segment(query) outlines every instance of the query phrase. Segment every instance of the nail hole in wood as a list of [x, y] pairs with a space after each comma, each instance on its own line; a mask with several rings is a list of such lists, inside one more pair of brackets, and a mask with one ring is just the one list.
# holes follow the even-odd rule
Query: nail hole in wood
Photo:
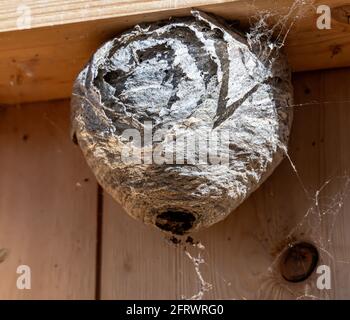
[[317, 248], [312, 244], [305, 242], [300, 242], [292, 245], [287, 249], [286, 249], [281, 258], [280, 265], [280, 270], [282, 277], [286, 280], [290, 282], [301, 282], [305, 280], [312, 274], [316, 267], [319, 259], [319, 254]]

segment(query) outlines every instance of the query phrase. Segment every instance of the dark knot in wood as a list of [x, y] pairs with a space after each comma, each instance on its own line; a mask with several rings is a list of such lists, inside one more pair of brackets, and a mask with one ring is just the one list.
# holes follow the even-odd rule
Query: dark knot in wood
[[284, 279], [290, 282], [301, 282], [305, 280], [312, 274], [316, 267], [319, 259], [319, 254], [317, 248], [312, 244], [305, 242], [299, 242], [301, 243], [296, 243], [287, 248], [283, 254], [280, 263], [280, 272]]

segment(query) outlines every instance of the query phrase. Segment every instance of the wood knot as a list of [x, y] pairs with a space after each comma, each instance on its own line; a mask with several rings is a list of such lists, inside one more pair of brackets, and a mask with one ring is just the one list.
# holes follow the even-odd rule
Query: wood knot
[[280, 270], [282, 277], [286, 280], [290, 282], [300, 282], [305, 280], [312, 274], [314, 270], [317, 265], [319, 259], [319, 255], [318, 251], [315, 246], [309, 243], [305, 242], [299, 242], [301, 243], [296, 243], [288, 247], [284, 252], [280, 261]]
[[330, 47], [331, 53], [331, 58], [332, 58], [341, 53], [342, 51], [342, 47], [339, 45], [335, 45]]

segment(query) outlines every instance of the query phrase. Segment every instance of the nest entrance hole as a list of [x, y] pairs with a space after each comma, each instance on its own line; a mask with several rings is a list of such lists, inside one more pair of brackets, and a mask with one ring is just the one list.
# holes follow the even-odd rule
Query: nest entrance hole
[[194, 223], [196, 219], [194, 215], [189, 212], [172, 210], [168, 210], [164, 212], [157, 215], [156, 222], [156, 226], [162, 230], [178, 235], [183, 235], [192, 228]]

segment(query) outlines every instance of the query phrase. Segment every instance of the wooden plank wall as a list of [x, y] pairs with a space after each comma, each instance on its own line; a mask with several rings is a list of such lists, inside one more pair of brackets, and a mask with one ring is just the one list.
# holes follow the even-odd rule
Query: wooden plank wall
[[[121, 299], [161, 299], [189, 297], [198, 291], [198, 283], [193, 266], [181, 247], [176, 248], [165, 241], [161, 233], [128, 217], [120, 206], [105, 194], [98, 196], [97, 185], [78, 149], [69, 140], [69, 101], [60, 101], [0, 108], [0, 248], [2, 253], [0, 259], [0, 298]], [[204, 277], [214, 288], [203, 297], [216, 299], [299, 298], [309, 296], [320, 298], [350, 298], [350, 235], [347, 231], [350, 226], [350, 191], [346, 184], [350, 166], [349, 128], [350, 124], [350, 69], [333, 70], [294, 74], [295, 98], [295, 117], [289, 153], [298, 172], [297, 176], [287, 158], [260, 189], [226, 220], [194, 236], [195, 240], [200, 240], [206, 248], [202, 253], [206, 262], [202, 267]], [[281, 279], [276, 261], [281, 250], [288, 244], [287, 235], [294, 240], [312, 241], [319, 248], [322, 264], [330, 265], [332, 274], [332, 289], [321, 291], [315, 287], [317, 274], [313, 274], [306, 282], [292, 285]], [[32, 271], [32, 290], [20, 290], [16, 288], [16, 267], [21, 264], [29, 265]], [[318, 208], [315, 201], [318, 190], [330, 179], [329, 184], [319, 194]], [[317, 209], [324, 214], [318, 220]], [[198, 253], [199, 249], [193, 249], [192, 254]]]
[[[79, 151], [68, 139], [69, 125], [69, 115], [68, 102], [53, 102], [5, 108], [0, 109], [0, 248], [7, 250], [7, 256], [0, 265], [0, 299], [27, 298], [93, 299], [95, 295], [96, 237], [97, 224], [96, 213], [97, 201], [96, 184]], [[16, 281], [19, 276], [16, 272], [18, 265], [28, 265], [31, 269], [32, 277], [31, 290], [17, 290]]]

